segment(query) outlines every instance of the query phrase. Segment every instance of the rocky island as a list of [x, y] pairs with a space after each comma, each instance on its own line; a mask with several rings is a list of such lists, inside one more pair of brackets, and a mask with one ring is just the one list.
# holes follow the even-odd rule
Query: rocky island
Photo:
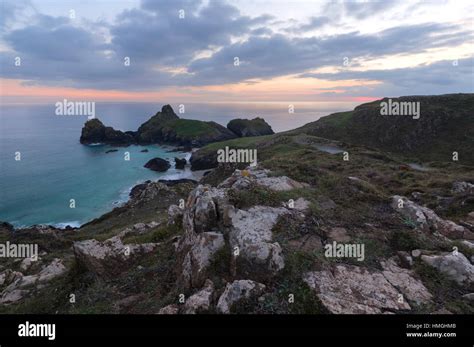
[[229, 123], [228, 128], [222, 126], [215, 122], [209, 122], [197, 120], [183, 119], [178, 117], [170, 105], [165, 105], [160, 112], [158, 112], [147, 121], [140, 126], [137, 131], [128, 131], [124, 132], [105, 126], [99, 119], [92, 119], [87, 121], [83, 127], [80, 139], [80, 144], [94, 144], [98, 143], [107, 144], [115, 146], [125, 146], [133, 144], [145, 145], [152, 144], [166, 144], [187, 147], [200, 147], [207, 144], [231, 139], [244, 136], [256, 136], [268, 134], [273, 134], [271, 128], [263, 119], [259, 118], [251, 120], [234, 120]]

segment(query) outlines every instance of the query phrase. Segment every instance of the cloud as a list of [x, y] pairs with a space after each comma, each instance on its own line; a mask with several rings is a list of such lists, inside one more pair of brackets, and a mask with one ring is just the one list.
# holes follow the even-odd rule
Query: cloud
[[[237, 8], [219, 0], [211, 0], [208, 5], [202, 7], [198, 6], [199, 2], [193, 1], [179, 1], [178, 3], [169, 1], [145, 1], [140, 9], [136, 9], [124, 12], [118, 19], [118, 23], [110, 27], [113, 49], [120, 55], [132, 56], [138, 59], [171, 65], [180, 65], [185, 64], [192, 60], [197, 52], [229, 44], [232, 38], [251, 32], [253, 26], [264, 24], [272, 18], [268, 16], [261, 16], [253, 18], [241, 15]], [[180, 18], [179, 13], [180, 9], [184, 10], [184, 18]]]
[[363, 1], [345, 0], [340, 1], [332, 1], [326, 4], [324, 11], [325, 13], [330, 14], [337, 17], [341, 17], [342, 14], [347, 17], [352, 17], [360, 20], [365, 19], [369, 17], [376, 16], [384, 12], [388, 11], [400, 2], [393, 0], [381, 0]]
[[[465, 42], [467, 37], [472, 37], [472, 33], [452, 25], [430, 23], [394, 28], [373, 34], [362, 34], [355, 32], [322, 38], [315, 37], [303, 38], [291, 38], [280, 34], [276, 34], [270, 37], [251, 37], [247, 41], [235, 43], [225, 47], [211, 56], [196, 60], [190, 64], [188, 70], [194, 74], [194, 81], [200, 83], [215, 83], [237, 82], [250, 78], [268, 78], [297, 73], [307, 70], [331, 66], [341, 67], [345, 56], [350, 59], [359, 58], [371, 59], [393, 54], [420, 53], [432, 48], [441, 47], [447, 45], [457, 45]], [[241, 63], [239, 66], [234, 66], [234, 57], [238, 57]]]
[[440, 94], [458, 92], [471, 93], [474, 89], [474, 81], [472, 77], [474, 73], [474, 56], [468, 58], [457, 60], [443, 60], [429, 64], [425, 64], [413, 67], [400, 68], [385, 70], [351, 71], [343, 71], [336, 73], [321, 73], [315, 74], [309, 73], [303, 74], [299, 77], [306, 78], [314, 78], [332, 81], [358, 80], [360, 81], [375, 80], [380, 82], [379, 84], [367, 86], [364, 85], [352, 87], [334, 87], [334, 89], [345, 89], [344, 93], [338, 95], [357, 96], [386, 96]]
[[298, 33], [310, 31], [315, 29], [319, 29], [328, 24], [331, 22], [331, 18], [324, 16], [313, 16], [312, 18], [311, 16], [308, 22], [303, 24], [300, 24], [286, 28], [284, 31], [294, 33]]
[[1, 9], [0, 14], [0, 30], [4, 31], [4, 30], [8, 29], [11, 24], [17, 19], [19, 14], [27, 8], [32, 6], [30, 0], [18, 0], [16, 1], [2, 1], [0, 9]]
[[[266, 14], [251, 16], [242, 14], [237, 7], [220, 0], [205, 2], [192, 0], [164, 1], [145, 0], [136, 8], [124, 10], [110, 23], [79, 23], [66, 17], [55, 17], [38, 13], [33, 15], [28, 24], [14, 28], [10, 27], [2, 36], [9, 49], [0, 53], [1, 77], [22, 80], [30, 84], [84, 88], [140, 91], [155, 90], [171, 86], [202, 86], [246, 82], [294, 74], [304, 77], [316, 77], [330, 80], [361, 79], [379, 80], [395, 88], [417, 85], [433, 86], [446, 85], [453, 89], [466, 87], [466, 83], [460, 72], [465, 70], [465, 64], [449, 76], [440, 76], [441, 71], [446, 71], [442, 65], [433, 64], [411, 69], [355, 72], [345, 71], [335, 74], [308, 74], [307, 71], [325, 67], [341, 67], [345, 57], [351, 60], [358, 58], [365, 60], [400, 54], [408, 55], [442, 47], [455, 47], [473, 39], [473, 32], [454, 23], [427, 23], [400, 26], [369, 34], [356, 31], [326, 36], [315, 35], [311, 37], [300, 35], [329, 24], [341, 12], [357, 18], [362, 18], [391, 9], [396, 2], [371, 2], [360, 4], [342, 2], [330, 3], [323, 14], [306, 18], [280, 33], [271, 26], [276, 17]], [[11, 23], [23, 7], [15, 7], [8, 1], [1, 23]], [[21, 57], [21, 67], [13, 64], [15, 57]], [[123, 64], [126, 57], [130, 58], [130, 67]], [[237, 56], [241, 64], [233, 65]]]
[[[31, 83], [105, 89], [124, 89], [143, 90], [181, 83], [182, 79], [174, 79], [175, 72], [171, 72], [169, 68], [186, 66], [201, 51], [229, 44], [232, 37], [251, 32], [254, 26], [260, 26], [273, 18], [267, 15], [251, 17], [241, 15], [238, 9], [221, 1], [211, 0], [205, 7], [195, 1], [144, 1], [140, 8], [125, 11], [118, 16], [116, 23], [105, 26], [111, 37], [110, 43], [102, 36], [85, 27], [74, 25], [66, 18], [37, 15], [30, 26], [10, 31], [3, 37], [13, 52], [0, 52], [0, 60], [3, 68], [1, 72], [2, 77], [28, 80]], [[18, 67], [13, 64], [15, 57], [22, 58], [22, 65]], [[185, 9], [185, 18], [179, 18], [179, 9]], [[130, 58], [131, 66], [124, 66], [125, 57]]]
[[413, 67], [399, 68], [384, 70], [350, 71], [343, 71], [335, 73], [306, 73], [299, 76], [305, 78], [311, 77], [321, 79], [334, 81], [349, 80], [375, 80], [385, 82], [404, 87], [411, 87], [417, 85], [438, 85], [451, 86], [459, 84], [474, 87], [472, 77], [474, 70], [474, 56], [468, 58], [457, 60], [445, 60]]

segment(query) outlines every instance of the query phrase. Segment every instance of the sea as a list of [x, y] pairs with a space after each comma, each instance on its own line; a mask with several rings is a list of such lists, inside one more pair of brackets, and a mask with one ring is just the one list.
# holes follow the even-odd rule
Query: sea
[[[172, 147], [155, 145], [143, 146], [115, 147], [119, 151], [106, 153], [113, 147], [105, 145], [86, 146], [79, 143], [82, 126], [87, 120], [87, 116], [56, 115], [55, 103], [43, 104], [0, 104], [0, 221], [8, 222], [19, 228], [37, 224], [52, 225], [62, 228], [67, 226], [78, 227], [126, 202], [132, 187], [147, 180], [194, 178], [191, 170], [176, 170], [173, 165], [166, 173], [155, 172], [143, 167], [148, 160], [157, 157], [168, 159], [174, 164], [174, 157], [190, 157], [189, 153], [171, 152]], [[306, 102], [293, 104], [293, 113], [289, 112], [288, 103], [273, 102], [269, 103], [205, 103], [187, 104], [180, 108], [180, 104], [170, 104], [181, 118], [215, 121], [225, 126], [232, 119], [262, 117], [270, 124], [275, 132], [293, 129], [318, 119], [331, 113], [353, 109], [356, 104], [348, 102]], [[96, 115], [104, 124], [123, 131], [135, 130], [159, 110], [164, 103], [95, 102]]]

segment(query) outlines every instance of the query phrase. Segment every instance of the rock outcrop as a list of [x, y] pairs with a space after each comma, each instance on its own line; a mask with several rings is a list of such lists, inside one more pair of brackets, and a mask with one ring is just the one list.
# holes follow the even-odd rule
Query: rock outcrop
[[272, 229], [280, 216], [290, 213], [289, 209], [281, 208], [275, 208], [264, 206], [255, 206], [246, 211], [237, 209], [231, 211], [230, 215], [231, 223], [231, 229], [229, 238], [231, 247], [234, 252], [237, 266], [237, 272], [246, 276], [252, 275], [258, 278], [276, 274], [279, 271], [284, 268], [284, 260], [281, 247], [278, 242], [272, 242]]
[[185, 303], [183, 310], [185, 314], [195, 314], [205, 312], [209, 310], [211, 306], [213, 294], [214, 294], [214, 285], [212, 281], [206, 280], [204, 287], [199, 291], [188, 298]]
[[219, 188], [223, 188], [246, 189], [256, 185], [276, 191], [288, 191], [294, 189], [307, 187], [309, 185], [294, 180], [286, 176], [269, 176], [270, 171], [265, 169], [260, 169], [257, 167], [248, 167], [244, 170], [235, 170], [233, 174], [219, 185]]
[[[192, 244], [189, 249], [185, 254], [184, 259], [180, 267], [180, 284], [184, 286], [185, 288], [200, 287], [207, 277], [207, 270], [215, 254], [224, 247], [225, 243], [223, 234], [216, 232], [203, 232], [193, 237]], [[190, 242], [189, 238], [184, 242]], [[183, 243], [177, 247], [182, 247]]]
[[159, 310], [158, 314], [167, 315], [174, 315], [179, 313], [179, 309], [178, 305], [174, 304], [172, 304], [164, 307]]
[[266, 287], [263, 284], [249, 280], [237, 280], [227, 285], [223, 293], [220, 297], [217, 304], [217, 311], [226, 314], [231, 313], [232, 306], [236, 304], [245, 299], [248, 299], [262, 294]]
[[169, 162], [167, 160], [160, 158], [153, 158], [148, 161], [144, 166], [144, 167], [154, 171], [163, 172], [167, 171], [171, 166]]
[[338, 314], [376, 314], [403, 311], [412, 309], [409, 303], [419, 305], [428, 303], [434, 298], [421, 281], [417, 279], [413, 271], [399, 267], [392, 258], [381, 262], [383, 271], [369, 270], [361, 267], [349, 265], [335, 265], [332, 269], [305, 273], [303, 279], [316, 294], [323, 304], [330, 312]]
[[186, 159], [184, 158], [176, 158], [176, 157], [174, 158], [175, 164], [175, 168], [178, 169], [183, 170], [185, 167], [187, 163]]
[[[272, 207], [258, 205], [245, 210], [237, 208], [229, 202], [228, 192], [230, 188], [239, 189], [246, 189], [257, 183], [267, 187], [266, 182], [269, 172], [264, 170], [249, 168], [250, 175], [242, 175], [243, 171], [237, 170], [232, 177], [217, 188], [206, 185], [199, 185], [189, 194], [182, 218], [179, 206], [171, 206], [168, 211], [172, 223], [177, 223], [182, 219], [184, 234], [178, 243], [179, 264], [178, 271], [181, 284], [186, 288], [199, 288], [207, 277], [206, 269], [217, 252], [224, 249], [227, 244], [226, 257], [231, 259], [229, 272], [234, 275], [243, 276], [250, 279], [261, 280], [274, 276], [283, 269], [285, 264], [282, 249], [278, 242], [273, 241], [272, 229], [282, 215], [300, 214], [308, 208], [309, 203], [303, 199], [297, 199], [292, 206]], [[286, 190], [303, 185], [286, 177], [271, 177], [283, 184], [274, 186], [277, 190]]]
[[474, 240], [474, 234], [464, 227], [457, 224], [451, 221], [440, 218], [433, 210], [419, 205], [408, 199], [405, 197], [396, 195], [392, 197], [392, 208], [414, 223], [415, 223], [418, 228], [426, 232], [436, 232], [451, 239], [467, 239]]
[[266, 123], [264, 119], [258, 117], [251, 120], [247, 119], [233, 119], [227, 124], [227, 128], [238, 136], [243, 137], [257, 136], [270, 135], [274, 134], [274, 133], [270, 125]]
[[98, 119], [94, 118], [86, 122], [82, 130], [80, 140], [80, 144], [107, 144], [119, 146], [129, 145], [135, 143], [134, 134], [131, 132], [124, 132], [116, 130], [111, 127], [107, 127]]
[[474, 194], [474, 184], [468, 182], [462, 181], [457, 181], [459, 182], [454, 182], [452, 186], [452, 190], [451, 190], [453, 194]]
[[474, 266], [469, 261], [461, 252], [457, 252], [444, 253], [446, 254], [428, 256], [430, 255], [422, 255], [421, 257], [422, 261], [435, 268], [453, 280], [460, 284], [470, 284], [474, 283]]
[[190, 157], [191, 170], [195, 171], [200, 170], [207, 170], [215, 168], [218, 166], [217, 155], [217, 151], [202, 151], [198, 150], [192, 154], [191, 159]]
[[176, 205], [171, 205], [168, 209], [168, 225], [181, 224], [182, 222], [184, 212], [183, 209]]
[[119, 236], [115, 236], [103, 242], [93, 239], [74, 242], [73, 249], [76, 259], [79, 263], [90, 271], [104, 277], [110, 277], [120, 273], [129, 267], [133, 263], [132, 260], [141, 255], [152, 252], [160, 243], [128, 244], [124, 244]]
[[24, 276], [22, 272], [15, 272], [8, 269], [0, 274], [0, 283], [2, 280], [5, 287], [1, 294], [0, 303], [4, 304], [8, 303], [12, 303], [23, 299], [30, 291], [36, 287], [48, 282], [66, 273], [67, 269], [60, 258], [55, 258], [51, 263], [46, 266], [39, 272], [37, 274]]
[[417, 280], [413, 271], [399, 267], [393, 259], [389, 259], [381, 262], [383, 270], [382, 273], [387, 280], [397, 289], [403, 294], [404, 298], [419, 305], [428, 303], [433, 299], [432, 295], [418, 278]]

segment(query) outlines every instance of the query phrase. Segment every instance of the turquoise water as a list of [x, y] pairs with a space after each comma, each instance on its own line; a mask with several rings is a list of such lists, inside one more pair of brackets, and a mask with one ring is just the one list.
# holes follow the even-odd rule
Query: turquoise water
[[[56, 116], [54, 103], [46, 105], [2, 105], [0, 116], [0, 221], [7, 221], [18, 227], [36, 224], [67, 225], [78, 226], [99, 216], [127, 200], [130, 188], [139, 183], [148, 180], [191, 177], [191, 172], [172, 168], [165, 173], [152, 172], [142, 166], [153, 157], [170, 158], [187, 156], [185, 153], [168, 153], [169, 147], [151, 146], [134, 146], [118, 148], [118, 152], [105, 153], [111, 146], [83, 146], [79, 142], [81, 130], [87, 116]], [[324, 107], [324, 111], [316, 106], [296, 107], [296, 114], [289, 116], [287, 112], [287, 106], [276, 105], [266, 108], [259, 104], [250, 106], [208, 105], [186, 105], [186, 113], [180, 117], [194, 119], [213, 120], [225, 126], [230, 119], [262, 116], [272, 125], [275, 131], [289, 130], [315, 120], [328, 113], [352, 108], [352, 105]], [[96, 103], [96, 116], [105, 124], [121, 130], [135, 130], [160, 108], [162, 104], [134, 103], [113, 104], [109, 103]], [[130, 161], [123, 160], [125, 151], [130, 152]], [[21, 161], [15, 161], [15, 152], [21, 152]], [[70, 208], [70, 199], [75, 199], [75, 208]], [[145, 148], [149, 149], [148, 154], [140, 151]], [[172, 105], [176, 111], [179, 105]]]

